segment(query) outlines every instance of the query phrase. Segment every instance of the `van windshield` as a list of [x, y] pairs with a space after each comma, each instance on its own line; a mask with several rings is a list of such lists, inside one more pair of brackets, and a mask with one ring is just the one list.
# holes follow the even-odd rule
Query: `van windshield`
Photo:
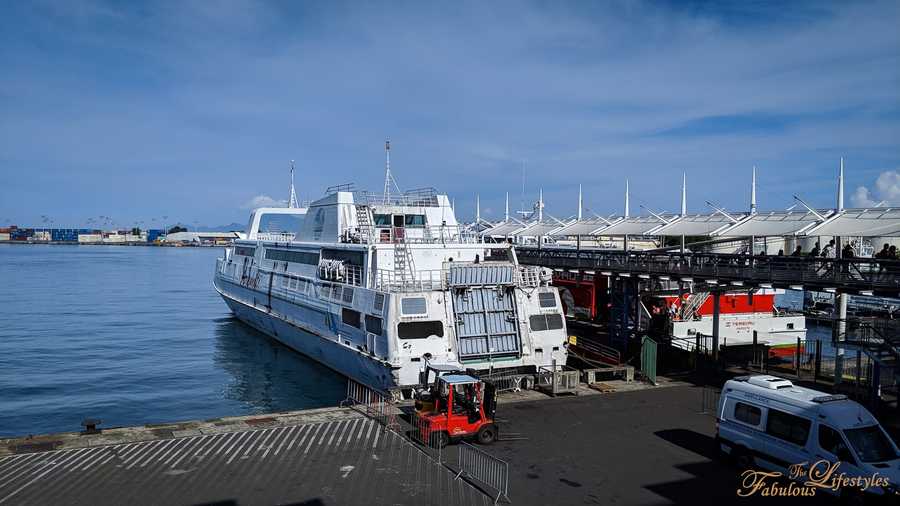
[[862, 462], [879, 462], [892, 460], [898, 457], [892, 443], [878, 425], [854, 429], [845, 429], [844, 432], [847, 438]]

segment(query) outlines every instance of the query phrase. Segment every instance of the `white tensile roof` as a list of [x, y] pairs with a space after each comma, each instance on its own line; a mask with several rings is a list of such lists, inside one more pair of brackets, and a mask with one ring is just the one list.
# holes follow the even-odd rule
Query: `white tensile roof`
[[[715, 233], [737, 223], [720, 213], [704, 214], [691, 215], [678, 218], [677, 220], [654, 231], [654, 235], [675, 236], [702, 236], [715, 235]], [[747, 215], [738, 213], [730, 216], [739, 221]]]
[[[819, 217], [809, 211], [800, 210], [798, 211], [782, 211], [766, 213], [760, 213], [749, 216], [736, 225], [720, 231], [714, 235], [729, 237], [744, 236], [771, 237], [801, 234], [807, 229], [822, 221]], [[818, 214], [826, 218], [833, 212], [829, 210], [819, 210]]]
[[825, 236], [852, 236], [887, 237], [900, 236], [900, 209], [884, 208], [872, 208], [868, 209], [850, 209], [837, 213], [822, 224], [807, 231], [806, 235]]

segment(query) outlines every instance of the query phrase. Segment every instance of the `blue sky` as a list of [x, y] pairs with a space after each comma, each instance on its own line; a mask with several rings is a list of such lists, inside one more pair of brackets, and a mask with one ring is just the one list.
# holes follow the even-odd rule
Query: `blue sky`
[[81, 225], [90, 217], [109, 216], [120, 225], [178, 220], [212, 225], [245, 220], [249, 202], [287, 199], [288, 160], [296, 159], [298, 190], [303, 198], [319, 197], [326, 186], [351, 181], [374, 190], [383, 184], [383, 139], [391, 137], [393, 169], [401, 187], [436, 186], [456, 199], [459, 215], [472, 216], [476, 191], [481, 194], [483, 215], [502, 217], [504, 192], [510, 191], [511, 208], [521, 205], [521, 163], [526, 163], [528, 202], [544, 189], [547, 212], [560, 217], [574, 213], [578, 183], [583, 184], [588, 208], [605, 215], [620, 210], [625, 177], [630, 179], [633, 209], [677, 210], [681, 172], [687, 172], [689, 211], [704, 212], [709, 198], [731, 209], [747, 208], [751, 166], [758, 166], [760, 208], [785, 209], [796, 192], [815, 205], [833, 206], [838, 158], [845, 157], [848, 202], [900, 204], [900, 5], [895, 2], [384, 2], [73, 2], [2, 2], [0, 12], [0, 223], [38, 224], [44, 214], [60, 225]]

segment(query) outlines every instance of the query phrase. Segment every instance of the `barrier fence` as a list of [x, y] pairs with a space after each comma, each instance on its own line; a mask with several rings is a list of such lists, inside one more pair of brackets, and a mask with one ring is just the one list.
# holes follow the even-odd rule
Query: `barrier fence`
[[708, 414], [713, 416], [717, 416], [719, 399], [720, 399], [721, 390], [717, 388], [707, 386], [703, 386], [701, 389], [701, 399], [700, 414]]
[[428, 450], [430, 454], [440, 462], [443, 462], [443, 449], [449, 442], [449, 437], [446, 432], [440, 432], [432, 430], [431, 424], [427, 418], [421, 416], [417, 413], [413, 413], [410, 417], [411, 426], [410, 437]]
[[401, 411], [393, 404], [390, 395], [380, 392], [348, 378], [347, 393], [346, 399], [342, 401], [341, 406], [348, 406], [362, 412], [367, 416], [377, 421], [388, 428], [397, 429], [399, 425], [397, 417]]
[[507, 462], [482, 451], [467, 443], [461, 442], [458, 447], [458, 464], [459, 472], [456, 478], [467, 477], [475, 480], [497, 492], [494, 502], [495, 504], [502, 499], [506, 502], [510, 502], [508, 495], [509, 477], [509, 466]]

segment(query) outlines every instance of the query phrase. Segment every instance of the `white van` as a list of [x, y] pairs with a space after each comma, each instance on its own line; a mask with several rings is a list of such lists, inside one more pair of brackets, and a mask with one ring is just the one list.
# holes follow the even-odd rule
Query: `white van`
[[[846, 478], [879, 476], [887, 479], [889, 483], [868, 488], [866, 492], [881, 495], [895, 495], [900, 489], [900, 450], [872, 415], [864, 407], [842, 395], [833, 395], [793, 385], [789, 380], [767, 375], [738, 377], [725, 383], [722, 390], [717, 410], [717, 439], [722, 451], [731, 456], [741, 469], [778, 471], [789, 477], [792, 465], [804, 463], [810, 465], [825, 460], [833, 464], [840, 462], [835, 474], [844, 473]], [[861, 497], [859, 487], [843, 487], [843, 490], [822, 490], [851, 497]]]

